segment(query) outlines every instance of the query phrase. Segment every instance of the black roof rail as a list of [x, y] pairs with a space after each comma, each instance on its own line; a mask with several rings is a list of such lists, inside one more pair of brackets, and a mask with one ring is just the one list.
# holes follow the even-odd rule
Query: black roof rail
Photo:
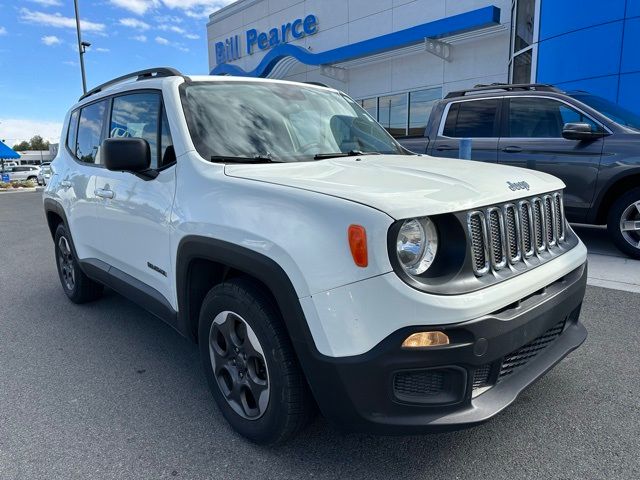
[[175, 69], [168, 67], [156, 67], [130, 73], [116, 78], [102, 84], [90, 90], [79, 98], [80, 101], [105, 89], [106, 88], [122, 82], [136, 78], [136, 81], [152, 78], [156, 78], [174, 76], [182, 76], [182, 73]]
[[517, 91], [542, 91], [558, 93], [562, 93], [563, 91], [549, 84], [540, 84], [536, 83], [524, 84], [516, 84], [494, 83], [492, 84], [479, 84], [472, 88], [465, 90], [454, 91], [447, 94], [445, 98], [462, 97], [469, 93], [474, 93], [494, 90]]

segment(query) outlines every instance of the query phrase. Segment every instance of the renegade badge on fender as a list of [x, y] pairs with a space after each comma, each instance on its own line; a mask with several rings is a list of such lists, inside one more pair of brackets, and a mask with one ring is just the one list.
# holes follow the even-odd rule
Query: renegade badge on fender
[[401, 434], [460, 428], [484, 422], [513, 402], [518, 394], [584, 341], [587, 332], [578, 320], [586, 283], [586, 249], [565, 220], [562, 182], [547, 174], [510, 167], [409, 154], [353, 100], [339, 91], [319, 86], [272, 80], [223, 77], [187, 77], [169, 68], [134, 73], [93, 89], [70, 110], [43, 199], [63, 291], [75, 303], [97, 300], [105, 285], [132, 299], [199, 345], [204, 371], [216, 403], [227, 420], [240, 434], [257, 443], [277, 443], [291, 437], [305, 425], [317, 405], [324, 416], [347, 429]]

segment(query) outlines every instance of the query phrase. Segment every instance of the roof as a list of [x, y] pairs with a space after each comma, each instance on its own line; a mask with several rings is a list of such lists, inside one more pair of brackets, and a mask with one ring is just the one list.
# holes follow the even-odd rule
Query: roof
[[16, 159], [20, 158], [20, 155], [1, 141], [0, 142], [0, 159]]

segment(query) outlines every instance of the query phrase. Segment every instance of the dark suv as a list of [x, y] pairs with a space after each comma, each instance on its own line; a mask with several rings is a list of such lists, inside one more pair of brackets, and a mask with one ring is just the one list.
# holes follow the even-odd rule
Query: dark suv
[[564, 92], [550, 85], [531, 84], [517, 85], [493, 84], [451, 93], [433, 106], [424, 137], [399, 139], [408, 150], [440, 157], [460, 157], [460, 140], [471, 139], [471, 159], [523, 167], [550, 173], [562, 179], [566, 185], [564, 198], [568, 219], [574, 223], [607, 224], [609, 233], [617, 247], [631, 257], [640, 259], [640, 117], [605, 99], [585, 92]]

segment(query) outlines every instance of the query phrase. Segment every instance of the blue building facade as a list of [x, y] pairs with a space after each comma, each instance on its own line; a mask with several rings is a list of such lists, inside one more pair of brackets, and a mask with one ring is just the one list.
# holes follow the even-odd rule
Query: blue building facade
[[[534, 24], [533, 32], [536, 40], [531, 50], [536, 57], [532, 62], [532, 80], [554, 84], [566, 90], [585, 90], [604, 97], [636, 112], [640, 111], [640, 0], [539, 0], [533, 12]], [[515, 76], [517, 55], [513, 55], [513, 73]], [[517, 0], [525, 4], [527, 0]]]
[[640, 0], [239, 0], [211, 14], [207, 24], [210, 74], [250, 76], [325, 83], [350, 94], [395, 136], [410, 135], [424, 127], [433, 103], [452, 91], [470, 88], [477, 84], [542, 82], [554, 84], [566, 90], [584, 90], [615, 102], [640, 114]]

